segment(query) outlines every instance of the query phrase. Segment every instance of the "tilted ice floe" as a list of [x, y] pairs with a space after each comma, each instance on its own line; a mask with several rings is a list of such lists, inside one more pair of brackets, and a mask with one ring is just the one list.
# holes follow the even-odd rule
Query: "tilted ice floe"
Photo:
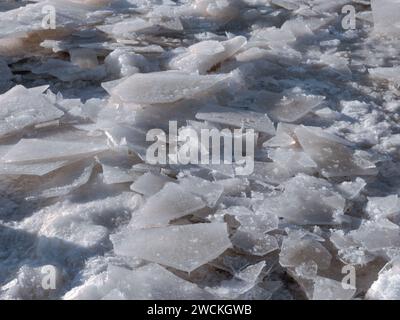
[[216, 258], [227, 249], [231, 247], [231, 243], [228, 237], [227, 229], [227, 225], [223, 223], [205, 223], [201, 224], [183, 225], [157, 228], [132, 230], [129, 228], [111, 237], [114, 244], [114, 249], [118, 254], [135, 257], [173, 267], [179, 270], [190, 272], [204, 264]]
[[230, 81], [234, 81], [238, 79], [237, 73], [213, 75], [199, 75], [170, 71], [151, 73], [141, 74], [135, 74], [125, 79], [110, 90], [110, 94], [127, 103], [148, 104], [153, 104], [170, 103], [178, 101], [182, 99], [195, 97], [228, 85]]

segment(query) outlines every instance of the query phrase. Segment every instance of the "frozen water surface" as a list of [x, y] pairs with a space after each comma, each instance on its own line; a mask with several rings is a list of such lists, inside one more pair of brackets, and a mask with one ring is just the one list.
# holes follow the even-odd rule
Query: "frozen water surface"
[[[400, 212], [400, 0], [193, 0], [118, 1], [114, 0], [0, 0], [0, 299], [381, 299], [399, 299]], [[250, 171], [241, 175], [239, 161], [232, 164], [225, 153], [227, 130], [244, 131], [234, 138], [237, 147], [242, 142], [241, 154], [232, 152], [233, 160], [247, 159]], [[175, 163], [173, 154], [184, 156], [189, 149], [210, 157], [218, 149], [216, 163]], [[57, 270], [57, 290], [45, 290], [40, 286], [43, 268]], [[212, 130], [223, 134], [217, 148], [201, 138], [201, 133]], [[343, 287], [343, 268], [355, 268], [355, 286]], [[356, 12], [355, 27], [342, 11], [344, 5], [353, 5]], [[169, 161], [156, 163], [148, 158], [148, 149], [160, 145], [154, 155]], [[180, 133], [189, 131], [198, 137], [188, 142], [178, 138]], [[245, 147], [246, 137], [254, 138], [254, 144]], [[52, 26], [51, 8], [57, 16]]]

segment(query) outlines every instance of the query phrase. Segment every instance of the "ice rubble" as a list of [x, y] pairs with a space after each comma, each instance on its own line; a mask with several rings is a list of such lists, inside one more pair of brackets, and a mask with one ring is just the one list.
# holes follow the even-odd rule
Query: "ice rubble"
[[[0, 299], [251, 299], [292, 298], [325, 299], [398, 299], [399, 211], [399, 71], [399, 0], [357, 1], [357, 30], [343, 30], [340, 25], [341, 9], [349, 1], [233, 0], [163, 1], [63, 0], [9, 1], [0, 5], [0, 257]], [[168, 120], [178, 121], [178, 132], [186, 128], [195, 130], [254, 129], [254, 172], [244, 177], [236, 175], [235, 166], [227, 164], [171, 165], [146, 163], [146, 134], [151, 128], [168, 129]], [[55, 266], [60, 289], [50, 293], [37, 288], [41, 266]], [[343, 288], [341, 267], [349, 263], [356, 268], [357, 288]], [[43, 30], [43, 5], [53, 5], [57, 11], [56, 29]], [[176, 134], [167, 132], [161, 139], [168, 141]], [[296, 282], [288, 285], [288, 275]]]

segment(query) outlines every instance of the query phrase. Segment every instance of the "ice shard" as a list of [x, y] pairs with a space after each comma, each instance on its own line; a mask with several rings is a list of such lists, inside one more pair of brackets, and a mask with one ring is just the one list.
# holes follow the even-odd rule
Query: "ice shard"
[[226, 250], [232, 246], [228, 236], [226, 223], [201, 223], [196, 224], [147, 229], [133, 230], [127, 229], [119, 234], [112, 235], [111, 238], [114, 245], [114, 251], [120, 255], [133, 256], [188, 272], [192, 271], [216, 258]]

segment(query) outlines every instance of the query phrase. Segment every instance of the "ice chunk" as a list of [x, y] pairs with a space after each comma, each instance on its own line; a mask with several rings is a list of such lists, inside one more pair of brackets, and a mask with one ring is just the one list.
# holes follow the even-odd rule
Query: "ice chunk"
[[147, 300], [151, 299], [162, 300], [194, 300], [213, 299], [213, 295], [205, 291], [194, 284], [178, 277], [164, 268], [154, 263], [150, 263], [142, 267], [132, 270], [109, 264], [107, 271], [97, 276], [91, 278], [81, 286], [74, 288], [65, 294], [64, 299], [69, 300], [89, 300], [108, 299], [112, 295], [115, 299], [138, 300]]
[[400, 262], [397, 258], [384, 266], [382, 270], [379, 273], [378, 279], [374, 282], [367, 292], [366, 297], [367, 299], [376, 300], [400, 300]]
[[114, 24], [103, 25], [96, 28], [111, 35], [117, 39], [136, 39], [139, 35], [144, 34], [151, 34], [155, 35], [159, 33], [169, 33], [173, 32], [182, 31], [183, 27], [179, 19], [172, 17], [165, 17], [161, 18], [155, 17], [151, 19], [145, 19], [138, 17], [134, 17], [132, 18], [128, 18]]
[[282, 194], [275, 197], [267, 198], [264, 203], [266, 210], [289, 221], [300, 225], [315, 224], [334, 224], [337, 215], [342, 215], [345, 207], [345, 199], [339, 193], [335, 192], [334, 188], [328, 181], [305, 175], [300, 174], [284, 183], [283, 184], [284, 190]]
[[374, 28], [377, 33], [387, 36], [400, 36], [400, 0], [371, 0], [371, 4], [373, 16], [374, 24]]
[[236, 274], [233, 279], [222, 281], [217, 287], [206, 288], [206, 290], [221, 298], [226, 299], [235, 299], [244, 294], [253, 288], [261, 279], [263, 270], [266, 265], [265, 260], [258, 263], [247, 267]]
[[358, 177], [353, 181], [347, 182], [348, 181], [343, 182], [340, 184], [336, 186], [336, 187], [343, 196], [347, 199], [353, 199], [357, 197], [367, 184], [364, 180]]
[[181, 186], [177, 184], [169, 182], [157, 193], [147, 199], [145, 205], [141, 208], [137, 214], [133, 216], [130, 224], [133, 228], [160, 226], [168, 224], [172, 220], [191, 214], [205, 207], [206, 203], [201, 198], [194, 195]]
[[253, 255], [258, 256], [264, 256], [271, 252], [275, 251], [275, 250], [279, 249], [278, 243], [275, 237], [267, 234], [248, 232], [241, 231], [240, 227], [239, 230], [235, 233], [231, 239], [232, 243], [234, 247], [240, 249], [240, 251]]
[[397, 214], [400, 214], [400, 200], [398, 195], [390, 195], [385, 197], [368, 197], [368, 201], [367, 206], [365, 210], [368, 215], [372, 218], [385, 218], [392, 217]]
[[295, 272], [298, 277], [305, 279], [314, 279], [317, 275], [318, 270], [318, 266], [313, 260], [309, 260], [309, 261], [302, 263], [299, 265], [295, 267]]
[[321, 96], [312, 95], [304, 93], [300, 88], [297, 87], [291, 90], [287, 90], [283, 93], [283, 97], [276, 104], [269, 106], [267, 111], [269, 116], [276, 121], [289, 122], [289, 123], [297, 121], [303, 117], [318, 106], [324, 101], [325, 97]]
[[247, 43], [246, 37], [238, 36], [226, 41], [220, 42], [213, 40], [203, 41], [195, 44], [189, 47], [186, 52], [172, 59], [169, 65], [171, 69], [176, 69], [192, 73], [197, 72], [201, 74], [204, 74], [218, 64], [231, 57]]
[[387, 220], [382, 219], [378, 221], [364, 221], [360, 228], [350, 232], [349, 235], [353, 240], [360, 244], [369, 251], [374, 252], [382, 249], [400, 246], [400, 227], [397, 225]]
[[78, 164], [73, 164], [69, 167], [64, 168], [54, 174], [49, 182], [41, 184], [39, 188], [28, 198], [47, 198], [63, 196], [68, 194], [74, 190], [86, 184], [89, 180], [91, 176], [94, 167], [94, 163], [90, 163], [90, 161], [84, 161]]
[[[240, 224], [240, 230], [245, 232], [262, 234], [274, 230], [278, 228], [278, 217], [273, 215], [262, 212], [261, 211], [263, 208], [258, 209], [255, 213], [243, 207], [239, 214], [235, 214], [235, 218]], [[231, 208], [229, 208], [227, 213], [232, 213]]]
[[317, 165], [306, 153], [294, 149], [286, 148], [279, 148], [273, 149], [268, 151], [268, 157], [275, 163], [280, 166], [286, 167], [290, 175], [294, 176], [298, 173], [314, 174], [317, 170]]
[[130, 187], [131, 190], [137, 192], [146, 196], [151, 196], [159, 192], [163, 188], [165, 184], [169, 182], [173, 182], [174, 180], [164, 175], [148, 172], [138, 178]]
[[109, 149], [106, 143], [82, 142], [61, 141], [44, 139], [23, 139], [10, 149], [8, 153], [3, 156], [2, 160], [7, 163], [22, 164], [26, 164], [44, 161], [74, 160], [81, 159], [85, 157], [93, 155]]
[[116, 254], [128, 256], [132, 256], [155, 262], [181, 270], [190, 272], [216, 258], [226, 250], [232, 246], [228, 236], [226, 223], [202, 223], [198, 224], [186, 225], [136, 230], [127, 229], [119, 234], [112, 235], [111, 239], [114, 245], [114, 250]]
[[354, 295], [356, 291], [356, 288], [352, 287], [346, 285], [341, 282], [332, 279], [321, 277], [316, 277], [314, 280], [313, 296], [312, 297], [313, 300], [350, 300]]
[[210, 105], [200, 109], [196, 115], [196, 119], [208, 121], [230, 125], [237, 127], [246, 128], [251, 128], [259, 132], [263, 132], [271, 135], [275, 135], [275, 128], [273, 123], [266, 114], [245, 110], [225, 107], [213, 106]]
[[288, 32], [288, 29], [284, 30], [280, 28], [272, 27], [265, 28], [259, 28], [253, 31], [249, 42], [249, 46], [261, 47], [284, 48], [289, 50], [289, 47], [285, 45], [295, 42], [296, 38], [292, 32]]
[[[395, 84], [399, 85], [400, 83], [400, 66], [395, 66], [397, 67], [383, 67], [373, 68], [368, 70], [369, 74], [374, 78], [386, 80]], [[400, 3], [399, 1], [399, 5], [400, 7]], [[400, 33], [400, 28], [399, 31]]]
[[239, 178], [227, 178], [229, 179], [224, 179], [216, 181], [216, 183], [224, 187], [223, 195], [237, 195], [247, 190], [249, 186], [249, 182], [247, 179]]
[[229, 81], [237, 77], [237, 73], [233, 72], [229, 74], [207, 75], [195, 75], [179, 72], [166, 71], [164, 72], [157, 72], [141, 74], [135, 74], [127, 78], [116, 86], [110, 90], [110, 94], [119, 98], [124, 102], [128, 102], [140, 104], [172, 103], [182, 99], [192, 98], [196, 96], [205, 94], [224, 85], [227, 85]]
[[296, 145], [296, 141], [294, 137], [294, 131], [295, 125], [286, 124], [281, 122], [277, 124], [276, 135], [267, 141], [263, 144], [263, 147], [293, 147]]
[[256, 161], [254, 164], [254, 171], [248, 178], [252, 180], [264, 182], [272, 184], [279, 184], [285, 181], [291, 177], [289, 170], [285, 167], [278, 164], [274, 162], [264, 162]]
[[281, 251], [279, 255], [279, 261], [282, 266], [287, 267], [296, 267], [302, 264], [312, 261], [317, 264], [319, 270], [327, 270], [330, 266], [332, 257], [328, 250], [319, 242], [315, 240], [303, 238], [304, 239], [300, 239], [293, 237], [286, 237], [282, 244]]
[[331, 135], [316, 127], [310, 127], [300, 126], [295, 129], [295, 133], [303, 149], [317, 164], [323, 175], [328, 177], [362, 175], [373, 175], [377, 174], [377, 169], [375, 165], [369, 161], [358, 157], [353, 153], [349, 147], [345, 145], [347, 142], [335, 136]]
[[0, 137], [6, 135], [15, 133], [27, 127], [60, 118], [64, 113], [53, 105], [53, 104], [42, 92], [43, 87], [28, 89], [20, 85], [17, 85], [3, 95], [0, 95], [0, 105], [2, 106], [0, 109]]
[[118, 48], [112, 52], [106, 57], [105, 61], [106, 69], [108, 74], [118, 78], [130, 76], [136, 73], [140, 72], [141, 69], [148, 69], [148, 63], [147, 59], [143, 56], [127, 50], [122, 48]]
[[102, 164], [103, 174], [103, 182], [106, 184], [114, 184], [131, 182], [137, 179], [138, 178], [138, 174], [129, 169], [122, 168], [117, 166], [112, 166], [104, 164]]
[[201, 198], [206, 202], [208, 207], [215, 207], [224, 190], [222, 186], [214, 182], [215, 183], [193, 176], [188, 176], [190, 177], [185, 177], [179, 180], [180, 185], [184, 190], [188, 191], [197, 196]]
[[223, 21], [228, 21], [236, 17], [239, 13], [237, 6], [234, 1], [207, 0], [195, 0], [193, 6], [200, 14], [204, 15]]

